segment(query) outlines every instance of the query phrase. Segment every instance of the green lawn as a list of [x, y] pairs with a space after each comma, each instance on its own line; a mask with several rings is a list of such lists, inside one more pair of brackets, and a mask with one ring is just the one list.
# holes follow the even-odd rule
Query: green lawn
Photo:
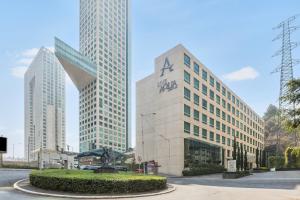
[[129, 172], [109, 173], [94, 173], [93, 171], [87, 170], [75, 170], [55, 169], [46, 169], [44, 170], [33, 170], [32, 173], [33, 175], [51, 177], [67, 178], [78, 179], [89, 179], [112, 180], [121, 180], [119, 181], [126, 180], [162, 180], [166, 179], [165, 177], [150, 175], [137, 174], [135, 173]]

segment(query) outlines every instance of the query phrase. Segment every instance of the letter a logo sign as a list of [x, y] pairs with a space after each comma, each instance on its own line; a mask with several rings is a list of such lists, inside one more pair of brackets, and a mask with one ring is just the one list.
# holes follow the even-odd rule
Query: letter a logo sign
[[169, 60], [167, 59], [169, 58], [165, 58], [165, 60], [162, 70], [161, 68], [161, 72], [162, 72], [160, 76], [162, 76], [160, 77], [164, 76], [165, 69], [166, 71], [168, 69], [171, 73], [173, 70], [172, 66], [173, 68], [173, 64], [170, 64]]

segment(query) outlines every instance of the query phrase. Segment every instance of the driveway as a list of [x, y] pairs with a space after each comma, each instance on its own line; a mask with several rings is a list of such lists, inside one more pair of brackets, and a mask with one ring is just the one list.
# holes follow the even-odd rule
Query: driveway
[[[223, 180], [220, 174], [187, 178], [171, 178], [167, 180], [176, 186], [176, 191], [166, 194], [158, 196], [135, 198], [133, 199], [152, 200], [291, 200], [300, 199], [300, 171], [291, 171], [287, 172], [278, 172], [258, 173], [251, 176], [233, 180]], [[45, 199], [53, 200], [58, 198], [54, 198], [29, 195], [15, 190], [11, 187], [0, 187], [0, 199], [18, 200]], [[14, 173], [9, 173], [11, 177], [10, 180], [14, 180], [16, 178]], [[2, 172], [0, 169], [0, 182], [3, 179]], [[28, 172], [21, 172], [22, 176]], [[128, 198], [123, 200], [129, 200]]]

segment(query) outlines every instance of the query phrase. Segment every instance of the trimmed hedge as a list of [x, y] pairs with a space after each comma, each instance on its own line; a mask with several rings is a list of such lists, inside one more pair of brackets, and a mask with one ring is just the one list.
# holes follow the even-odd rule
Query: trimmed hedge
[[259, 173], [268, 172], [269, 170], [269, 168], [265, 167], [261, 167], [259, 168], [253, 168], [253, 172], [255, 173]]
[[164, 177], [145, 175], [139, 175], [127, 173], [99, 174], [95, 174], [91, 171], [67, 170], [43, 170], [41, 171], [33, 171], [29, 177], [31, 185], [35, 186], [39, 188], [60, 191], [79, 193], [102, 194], [134, 193], [145, 192], [155, 190], [159, 190], [167, 188], [166, 182], [166, 178]]
[[221, 173], [225, 171], [224, 167], [220, 165], [212, 164], [205, 164], [201, 165], [192, 167], [189, 169], [184, 169], [182, 172], [183, 176], [192, 176], [203, 175], [210, 174]]
[[242, 177], [251, 175], [249, 171], [238, 171], [236, 172], [224, 172], [223, 175], [223, 179], [235, 179], [240, 178]]

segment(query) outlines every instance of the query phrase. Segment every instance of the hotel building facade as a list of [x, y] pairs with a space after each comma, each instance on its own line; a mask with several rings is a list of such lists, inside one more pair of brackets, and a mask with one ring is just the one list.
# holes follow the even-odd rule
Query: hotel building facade
[[107, 147], [120, 152], [124, 152], [131, 146], [130, 127], [130, 81], [130, 25], [129, 14], [130, 0], [80, 0], [80, 52], [77, 51], [57, 38], [55, 40], [55, 53], [61, 63], [73, 82], [76, 86], [79, 92], [79, 151], [84, 152], [101, 148], [102, 147]]
[[24, 76], [24, 90], [25, 112], [25, 126], [24, 149], [25, 159], [29, 161], [38, 161], [38, 151], [45, 150], [56, 152], [58, 150], [65, 149], [66, 142], [65, 129], [65, 73], [63, 68], [57, 59], [53, 52], [52, 52], [46, 48], [42, 47], [39, 51], [27, 70]]
[[182, 45], [178, 45], [155, 59], [155, 72], [136, 83], [136, 128], [137, 132], [136, 147], [136, 156], [138, 161], [143, 162], [156, 161], [159, 166], [158, 172], [175, 175], [182, 175], [182, 170], [189, 167], [192, 162], [200, 163], [210, 163], [219, 164], [227, 167], [227, 161], [232, 159], [232, 155], [234, 138], [239, 146], [242, 144], [247, 153], [249, 167], [255, 167], [255, 152], [257, 148], [264, 149], [263, 120], [244, 102]]

